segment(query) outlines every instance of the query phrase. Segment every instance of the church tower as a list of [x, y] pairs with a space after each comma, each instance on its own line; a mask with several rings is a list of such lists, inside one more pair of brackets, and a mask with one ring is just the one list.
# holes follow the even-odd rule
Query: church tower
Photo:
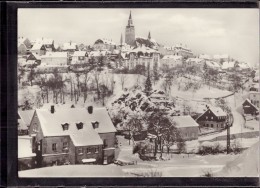
[[125, 43], [129, 45], [134, 45], [135, 39], [135, 30], [132, 19], [131, 12], [130, 10], [130, 13], [127, 26], [126, 25], [125, 36]]

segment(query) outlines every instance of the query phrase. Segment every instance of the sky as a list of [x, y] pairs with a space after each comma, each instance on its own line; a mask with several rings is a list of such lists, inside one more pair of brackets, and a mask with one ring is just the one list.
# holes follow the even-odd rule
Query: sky
[[71, 41], [80, 44], [93, 45], [96, 40], [100, 38], [110, 39], [119, 44], [121, 33], [125, 39], [125, 27], [127, 23], [130, 11], [131, 10], [132, 14], [133, 23], [135, 27], [135, 36], [147, 37], [150, 30], [151, 36], [155, 40], [160, 44], [170, 46], [177, 44], [187, 45], [195, 54], [207, 54], [211, 55], [218, 54], [228, 54], [233, 58], [247, 63], [252, 66], [259, 63], [259, 16], [258, 9], [176, 9], [172, 8], [167, 9], [122, 9], [117, 8], [113, 9], [57, 9], [38, 9], [18, 9], [18, 36], [27, 37], [32, 40], [38, 38], [44, 37], [54, 39], [55, 43], [60, 44]]

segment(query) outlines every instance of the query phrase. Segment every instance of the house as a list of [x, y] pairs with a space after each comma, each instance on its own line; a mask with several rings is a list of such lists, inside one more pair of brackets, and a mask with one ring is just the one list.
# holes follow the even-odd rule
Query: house
[[29, 51], [29, 50], [24, 43], [18, 43], [18, 55], [27, 55]]
[[205, 60], [203, 59], [197, 58], [198, 57], [194, 58], [189, 58], [185, 61], [184, 65], [185, 63], [185, 67], [194, 67], [198, 70], [203, 70], [203, 65], [205, 64]]
[[253, 104], [251, 102], [249, 99], [246, 99], [242, 105], [243, 106], [243, 110], [244, 114], [248, 114], [255, 115], [259, 113], [259, 107], [257, 107]]
[[235, 66], [235, 61], [226, 61], [222, 63], [222, 68], [221, 66], [222, 70], [233, 70]]
[[185, 58], [185, 60], [192, 57], [193, 57], [193, 53], [192, 53], [191, 49], [188, 48], [188, 47], [181, 44], [178, 44], [174, 46], [174, 50], [176, 55], [178, 56], [182, 56], [184, 60]]
[[181, 136], [183, 140], [191, 140], [198, 139], [199, 127], [198, 123], [190, 116], [188, 115], [186, 116], [173, 116], [171, 117], [174, 122], [176, 122], [176, 126], [178, 131], [179, 131]]
[[68, 52], [69, 55], [71, 55], [76, 51], [78, 51], [78, 47], [77, 44], [70, 41], [71, 42], [65, 43], [64, 42], [62, 49], [64, 52]]
[[46, 51], [46, 47], [41, 43], [35, 43], [31, 49], [30, 50], [31, 53], [34, 53], [38, 55], [45, 55], [47, 50]]
[[32, 44], [28, 38], [24, 37], [19, 37], [18, 40], [18, 44], [24, 44], [27, 49], [30, 49], [32, 46]]
[[99, 39], [97, 40], [96, 40], [93, 46], [93, 47], [95, 51], [102, 50], [100, 51], [107, 50], [111, 52], [115, 49], [116, 49], [116, 44], [111, 40], [103, 39]]
[[39, 65], [41, 62], [41, 56], [40, 56], [35, 53], [32, 53], [27, 56], [26, 62], [29, 66], [29, 64], [35, 65]]
[[88, 53], [85, 51], [75, 51], [72, 56], [71, 64], [73, 65], [78, 64], [86, 64], [88, 61]]
[[172, 55], [165, 55], [160, 61], [160, 68], [164, 67], [165, 68], [173, 68], [177, 66], [182, 66], [183, 62], [183, 58], [182, 56]]
[[74, 164], [93, 163], [100, 164], [113, 163], [115, 156], [115, 145], [116, 139], [115, 134], [116, 130], [105, 108], [94, 108], [90, 106], [87, 108], [63, 108], [55, 109], [54, 105], [49, 109], [36, 109], [35, 111], [30, 125], [29, 134], [32, 138], [32, 144], [33, 152], [36, 153], [38, 166], [47, 166], [55, 164], [65, 164], [67, 163]]
[[208, 109], [196, 119], [197, 123], [199, 124], [200, 128], [205, 127], [209, 127], [218, 130], [223, 129], [227, 126], [225, 124], [226, 122], [227, 114], [219, 107], [207, 107]]
[[24, 134], [28, 135], [28, 130], [34, 113], [34, 110], [30, 110], [20, 111], [19, 109], [18, 114], [18, 135], [24, 135]]
[[174, 105], [173, 101], [169, 100], [169, 99], [165, 94], [163, 91], [157, 91], [153, 93], [149, 96], [151, 102], [152, 102], [157, 105], [162, 105], [166, 107], [174, 107]]
[[210, 61], [212, 60], [212, 57], [210, 55], [206, 54], [200, 54], [198, 58], [201, 59], [207, 60]]
[[207, 66], [208, 67], [215, 70], [220, 70], [221, 68], [220, 64], [214, 61], [210, 60], [206, 60], [206, 62], [205, 62]]
[[229, 61], [229, 57], [230, 58], [228, 54], [223, 54], [221, 55], [213, 55], [213, 60], [221, 64], [226, 61]]
[[134, 48], [127, 53], [126, 58], [125, 58], [123, 63], [125, 67], [126, 67], [129, 69], [133, 69], [138, 65], [142, 65], [146, 67], [148, 70], [148, 66], [151, 69], [155, 68], [153, 67], [158, 67], [160, 62], [160, 55], [158, 51], [148, 47], [144, 46], [139, 46], [135, 48]]
[[248, 95], [248, 99], [250, 100], [252, 104], [256, 106], [258, 109], [260, 106], [260, 101], [259, 103], [260, 99], [260, 92], [256, 91], [250, 91]]
[[63, 66], [67, 66], [68, 64], [68, 53], [66, 52], [49, 52], [47, 53], [43, 56], [41, 56], [41, 66], [60, 67]]
[[37, 38], [34, 42], [33, 40], [34, 45], [37, 44], [42, 44], [45, 48], [47, 52], [51, 52], [55, 51], [55, 47], [54, 40], [50, 38], [46, 38], [42, 37], [43, 38]]

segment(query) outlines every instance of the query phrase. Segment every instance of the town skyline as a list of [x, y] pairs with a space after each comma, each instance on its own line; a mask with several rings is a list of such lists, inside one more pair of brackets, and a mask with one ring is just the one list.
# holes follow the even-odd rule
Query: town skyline
[[[96, 40], [100, 38], [110, 39], [118, 45], [122, 33], [124, 42], [125, 38], [125, 29], [130, 11], [132, 12], [133, 24], [135, 26], [136, 36], [147, 37], [150, 30], [152, 38], [156, 40], [160, 45], [170, 46], [181, 43], [189, 48], [196, 54], [207, 54], [211, 55], [218, 54], [227, 54], [236, 59], [247, 63], [251, 66], [258, 64], [259, 55], [258, 42], [259, 27], [258, 20], [258, 11], [253, 9], [230, 9], [226, 10], [214, 9], [124, 9], [102, 9], [102, 13], [97, 9], [18, 9], [18, 36], [22, 36], [27, 37], [32, 40], [36, 38], [46, 37], [47, 38], [53, 38], [58, 45], [70, 41], [87, 45], [93, 45]], [[32, 26], [35, 29], [25, 29]], [[85, 15], [89, 19], [82, 19]], [[34, 25], [40, 21], [41, 25]]]

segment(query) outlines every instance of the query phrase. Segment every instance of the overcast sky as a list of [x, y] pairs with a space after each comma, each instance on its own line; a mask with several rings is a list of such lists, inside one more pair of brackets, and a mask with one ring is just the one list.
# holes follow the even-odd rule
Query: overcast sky
[[[169, 46], [179, 43], [185, 44], [192, 49], [195, 54], [204, 53], [212, 55], [215, 54], [228, 54], [234, 58], [248, 63], [252, 65], [259, 62], [258, 54], [259, 52], [259, 20], [258, 9], [131, 9], [136, 36], [140, 36], [147, 37], [150, 30], [152, 38], [161, 44]], [[105, 38], [110, 39], [119, 44], [121, 33], [124, 39], [125, 29], [129, 15], [130, 9], [18, 9], [18, 36], [23, 36], [32, 39], [43, 37], [52, 38], [59, 44], [70, 41], [91, 45], [99, 38]]]

